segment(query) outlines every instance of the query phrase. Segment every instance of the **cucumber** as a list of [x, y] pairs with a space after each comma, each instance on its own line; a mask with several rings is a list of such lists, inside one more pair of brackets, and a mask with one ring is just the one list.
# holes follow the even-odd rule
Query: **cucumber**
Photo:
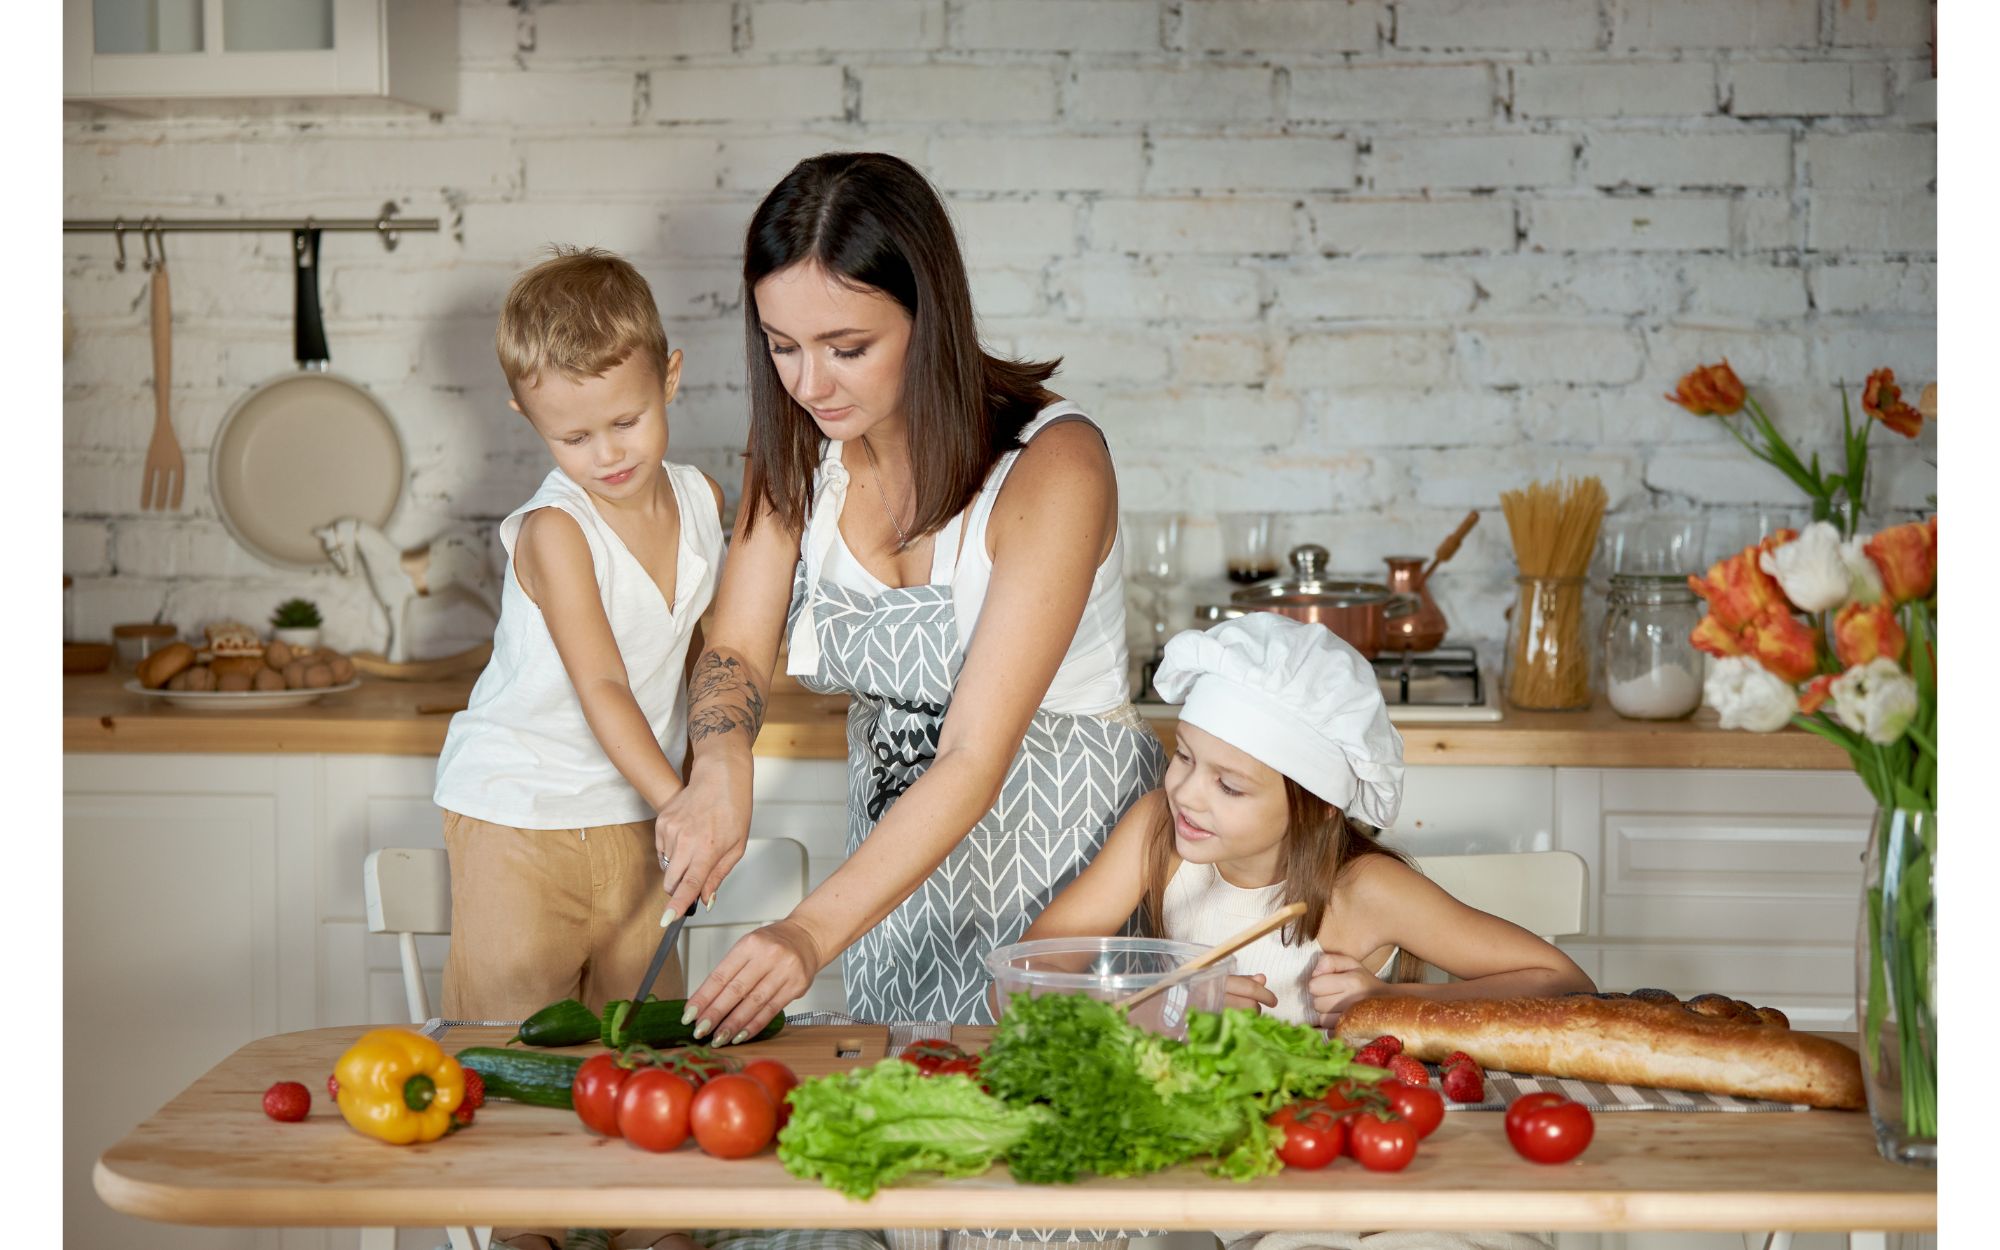
[[[694, 1022], [682, 1023], [687, 1000], [660, 1000], [651, 998], [636, 1007], [628, 1000], [612, 1000], [606, 1004], [598, 1039], [608, 1048], [620, 1049], [637, 1041], [658, 1048], [692, 1045], [699, 1040], [694, 1035]], [[779, 1035], [784, 1026], [784, 1013], [777, 1013], [757, 1036], [746, 1041], [763, 1041]]]
[[600, 1021], [579, 1000], [566, 999], [541, 1009], [523, 1021], [516, 1035], [510, 1042], [542, 1047], [557, 1047], [583, 1044], [599, 1039]]
[[482, 1047], [472, 1047], [459, 1052], [456, 1057], [462, 1066], [480, 1073], [488, 1095], [538, 1106], [567, 1109], [573, 1108], [572, 1085], [576, 1074], [584, 1062], [584, 1057]]

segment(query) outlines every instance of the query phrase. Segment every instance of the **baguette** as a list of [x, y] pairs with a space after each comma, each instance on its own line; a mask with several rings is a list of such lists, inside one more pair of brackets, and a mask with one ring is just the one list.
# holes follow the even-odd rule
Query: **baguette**
[[1386, 1034], [1402, 1040], [1403, 1052], [1431, 1062], [1461, 1050], [1484, 1068], [1610, 1083], [1708, 1092], [1826, 1108], [1859, 1109], [1866, 1105], [1858, 1054], [1831, 1039], [1793, 1033], [1788, 1027], [1754, 1014], [1737, 1018], [1711, 1017], [1674, 1002], [1577, 995], [1553, 998], [1431, 1000], [1406, 996], [1382, 996], [1357, 1003], [1340, 1016], [1335, 1036], [1357, 1046]]

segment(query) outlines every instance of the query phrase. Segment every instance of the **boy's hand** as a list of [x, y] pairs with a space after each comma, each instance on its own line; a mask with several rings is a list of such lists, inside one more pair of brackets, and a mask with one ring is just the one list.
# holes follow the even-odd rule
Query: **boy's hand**
[[1383, 992], [1387, 985], [1353, 958], [1343, 953], [1329, 952], [1320, 956], [1308, 985], [1314, 1020], [1320, 1028], [1334, 1028], [1346, 1008], [1356, 1002]]
[[822, 966], [818, 944], [803, 926], [792, 920], [782, 920], [755, 930], [732, 946], [715, 970], [688, 998], [687, 1017], [696, 1023], [695, 1037], [712, 1045], [724, 1045], [756, 1035], [772, 1017], [806, 992]]
[[750, 803], [748, 769], [742, 777], [692, 769], [687, 784], [661, 805], [655, 826], [656, 849], [666, 859], [662, 881], [675, 914], [682, 914], [699, 898], [705, 906], [712, 905], [717, 888], [743, 856], [749, 833]]
[[1260, 1011], [1276, 1007], [1278, 1003], [1277, 995], [1266, 987], [1266, 974], [1258, 973], [1250, 976], [1231, 975], [1225, 979], [1225, 1008], [1243, 1008]]

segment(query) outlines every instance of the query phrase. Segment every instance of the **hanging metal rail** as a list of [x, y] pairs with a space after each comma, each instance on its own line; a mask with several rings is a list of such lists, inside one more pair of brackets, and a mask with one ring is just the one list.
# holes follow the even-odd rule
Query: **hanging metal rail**
[[395, 250], [399, 235], [404, 232], [435, 232], [440, 228], [438, 218], [397, 218], [394, 202], [387, 202], [375, 218], [319, 218], [309, 215], [299, 218], [169, 218], [156, 216], [79, 219], [64, 219], [64, 232], [112, 233], [118, 241], [118, 254], [113, 264], [120, 270], [125, 268], [124, 237], [127, 232], [155, 235], [166, 232], [290, 232], [302, 230], [365, 232], [375, 233], [387, 251]]

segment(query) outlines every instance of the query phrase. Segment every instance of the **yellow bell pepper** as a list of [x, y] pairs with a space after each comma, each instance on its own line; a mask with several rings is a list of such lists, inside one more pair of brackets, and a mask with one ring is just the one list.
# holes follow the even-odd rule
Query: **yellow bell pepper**
[[366, 1033], [339, 1059], [334, 1074], [338, 1084], [337, 1104], [345, 1120], [359, 1132], [396, 1144], [433, 1141], [445, 1135], [452, 1126], [452, 1115], [464, 1097], [464, 1073], [459, 1063], [431, 1040], [407, 1029], [385, 1028]]

